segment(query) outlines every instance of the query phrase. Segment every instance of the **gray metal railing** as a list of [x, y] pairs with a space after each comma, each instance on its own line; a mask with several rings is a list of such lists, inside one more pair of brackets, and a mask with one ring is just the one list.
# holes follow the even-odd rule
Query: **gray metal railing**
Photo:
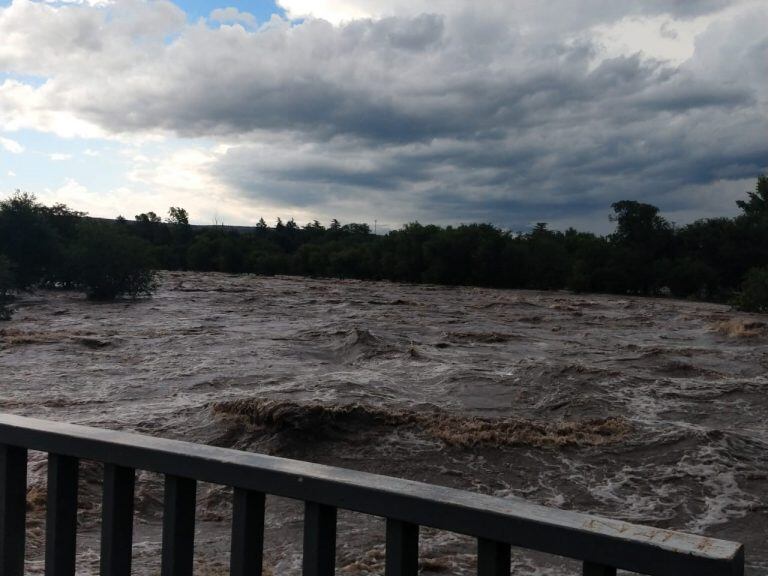
[[129, 576], [131, 569], [134, 481], [136, 469], [165, 474], [161, 576], [191, 576], [193, 561], [196, 482], [201, 481], [234, 487], [230, 568], [233, 576], [259, 576], [262, 572], [265, 493], [305, 501], [303, 573], [307, 576], [331, 576], [335, 570], [336, 512], [339, 508], [386, 518], [386, 576], [413, 576], [417, 575], [419, 525], [477, 537], [478, 575], [509, 576], [511, 545], [583, 561], [584, 576], [614, 576], [617, 569], [658, 576], [738, 576], [744, 573], [744, 552], [741, 544], [549, 508], [519, 499], [505, 499], [421, 483], [275, 457], [135, 434], [0, 414], [0, 576], [23, 576], [26, 511], [27, 450], [48, 452], [48, 488], [45, 560], [46, 576], [73, 576], [75, 572], [79, 459], [104, 463], [101, 553], [102, 576]]

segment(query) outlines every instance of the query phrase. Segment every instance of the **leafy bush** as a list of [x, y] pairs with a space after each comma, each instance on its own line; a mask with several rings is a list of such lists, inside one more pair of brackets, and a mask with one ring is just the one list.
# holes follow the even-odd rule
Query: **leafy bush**
[[768, 313], [768, 267], [761, 268], [752, 268], [746, 275], [739, 292], [734, 299], [733, 304], [738, 310], [751, 312]]
[[712, 287], [717, 286], [717, 276], [715, 271], [705, 263], [691, 258], [685, 257], [674, 259], [665, 259], [657, 261], [654, 266], [653, 271], [656, 281], [657, 291], [664, 287], [668, 288], [673, 296], [680, 297], [693, 297], [705, 299], [711, 296]]
[[83, 222], [70, 253], [77, 284], [85, 290], [88, 298], [95, 300], [110, 300], [124, 296], [134, 298], [151, 295], [157, 287], [156, 276], [153, 270], [150, 246], [144, 241], [129, 234], [118, 227], [90, 222]]
[[0, 299], [8, 297], [15, 287], [15, 280], [10, 261], [5, 255], [0, 254]]
[[206, 271], [214, 270], [216, 266], [217, 246], [215, 242], [207, 235], [201, 235], [196, 238], [187, 251], [186, 256], [186, 260], [188, 264], [193, 270]]
[[6, 305], [11, 299], [11, 293], [15, 284], [14, 276], [11, 269], [11, 264], [7, 257], [0, 253], [0, 321], [9, 321], [12, 315], [12, 310]]

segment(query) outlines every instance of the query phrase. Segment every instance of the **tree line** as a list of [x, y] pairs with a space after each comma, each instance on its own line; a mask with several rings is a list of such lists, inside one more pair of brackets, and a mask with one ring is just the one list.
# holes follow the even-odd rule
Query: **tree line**
[[327, 227], [316, 221], [300, 227], [293, 219], [270, 226], [262, 219], [253, 228], [237, 229], [221, 226], [191, 226], [185, 209], [172, 206], [165, 220], [152, 212], [136, 215], [133, 220], [98, 221], [59, 204], [49, 208], [38, 203], [33, 196], [18, 192], [0, 203], [0, 298], [35, 286], [80, 289], [96, 300], [152, 293], [155, 286], [153, 269], [211, 271], [268, 275], [285, 274], [442, 284], [644, 295], [668, 295], [718, 301], [733, 301], [739, 308], [768, 312], [768, 176], [759, 176], [754, 191], [738, 202], [739, 216], [704, 219], [682, 227], [673, 226], [654, 205], [628, 200], [613, 203], [611, 220], [617, 224], [614, 233], [605, 236], [575, 230], [555, 231], [542, 222], [526, 233], [513, 233], [489, 224], [467, 224], [446, 227], [413, 222], [385, 235], [374, 235], [367, 224], [331, 222]]

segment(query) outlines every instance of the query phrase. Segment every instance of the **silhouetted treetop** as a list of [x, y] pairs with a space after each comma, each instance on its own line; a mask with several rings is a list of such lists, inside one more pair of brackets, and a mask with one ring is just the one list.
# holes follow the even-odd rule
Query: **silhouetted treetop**
[[664, 218], [659, 215], [659, 208], [652, 205], [634, 201], [625, 200], [612, 204], [614, 215], [610, 218], [618, 224], [613, 237], [616, 241], [624, 243], [642, 243], [660, 234], [665, 234], [671, 230], [671, 226]]
[[184, 208], [178, 207], [170, 207], [168, 212], [169, 216], [167, 220], [168, 224], [183, 225], [189, 225], [189, 219], [188, 212]]
[[748, 200], [740, 200], [736, 202], [738, 207], [741, 208], [746, 216], [768, 216], [768, 175], [762, 175], [757, 178], [754, 192], [747, 192]]

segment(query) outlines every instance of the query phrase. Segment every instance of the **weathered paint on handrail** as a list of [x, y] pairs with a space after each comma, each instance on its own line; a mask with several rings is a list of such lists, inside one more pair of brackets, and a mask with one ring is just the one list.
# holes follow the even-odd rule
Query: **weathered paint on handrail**
[[411, 481], [294, 460], [130, 433], [0, 414], [0, 443], [15, 446], [236, 487], [364, 513], [445, 530], [640, 573], [662, 576], [693, 574], [700, 576], [739, 576], [743, 574], [744, 548], [738, 543], [643, 526], [569, 511], [557, 510], [518, 499], [506, 499]]

